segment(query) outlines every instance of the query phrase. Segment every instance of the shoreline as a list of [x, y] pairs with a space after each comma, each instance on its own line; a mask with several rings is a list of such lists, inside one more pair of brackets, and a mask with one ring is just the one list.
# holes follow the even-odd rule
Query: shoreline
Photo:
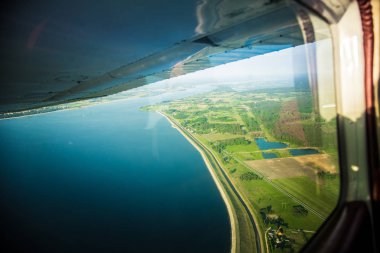
[[193, 142], [181, 129], [177, 127], [173, 121], [166, 115], [159, 111], [155, 111], [164, 117], [171, 125], [174, 128], [184, 137], [189, 141], [189, 143], [193, 145], [201, 155], [203, 160], [211, 175], [213, 179], [214, 183], [215, 183], [222, 198], [226, 206], [228, 214], [231, 227], [231, 253], [235, 253], [236, 251], [236, 227], [237, 221], [235, 218], [233, 208], [228, 197], [217, 176], [212, 166], [204, 153], [198, 146], [198, 145]]
[[[71, 107], [69, 108], [56, 109], [48, 111], [38, 112], [32, 112], [21, 115], [6, 117], [0, 117], [0, 121], [3, 120], [20, 119], [18, 118], [30, 117], [51, 113], [65, 111], [72, 110], [76, 110], [86, 108], [93, 106], [96, 106], [101, 104], [105, 104], [122, 101], [129, 100], [134, 98], [136, 97], [126, 97], [126, 98], [104, 101], [98, 101], [83, 105]], [[42, 108], [29, 109], [32, 110], [37, 110], [43, 108], [47, 108], [45, 107], [40, 107]], [[17, 113], [21, 113], [26, 111], [21, 111], [19, 112], [14, 112]], [[76, 102], [70, 102], [66, 104], [74, 103]]]

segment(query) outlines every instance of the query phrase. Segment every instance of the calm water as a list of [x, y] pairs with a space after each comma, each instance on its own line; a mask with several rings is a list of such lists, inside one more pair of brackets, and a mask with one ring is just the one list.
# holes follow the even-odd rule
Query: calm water
[[268, 152], [262, 152], [262, 155], [264, 159], [269, 159], [278, 158], [277, 154], [276, 153]]
[[138, 111], [139, 107], [146, 104], [158, 102], [151, 99], [138, 99], [132, 101], [111, 103], [78, 110], [58, 112], [16, 119], [0, 121], [1, 172], [0, 176], [2, 212], [1, 228], [7, 242], [0, 247], [13, 246], [14, 251], [29, 252], [228, 252], [230, 248], [230, 227], [225, 206], [199, 153], [164, 119], [158, 113]]
[[275, 149], [279, 149], [288, 147], [288, 145], [284, 143], [280, 142], [269, 142], [264, 138], [255, 138], [255, 142], [256, 142], [260, 150], [266, 150]]
[[307, 149], [291, 149], [289, 150], [292, 156], [299, 156], [315, 154], [319, 154], [319, 151], [315, 149], [305, 148]]

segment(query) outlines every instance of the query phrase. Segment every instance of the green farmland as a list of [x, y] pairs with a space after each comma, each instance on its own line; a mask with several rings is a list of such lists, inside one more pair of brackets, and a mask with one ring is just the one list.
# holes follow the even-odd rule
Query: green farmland
[[[256, 252], [250, 230], [252, 225], [243, 224], [247, 219], [247, 211], [255, 218], [255, 225], [264, 246], [261, 250], [272, 252], [297, 252], [317, 230], [335, 207], [339, 193], [339, 185], [338, 162], [335, 126], [335, 119], [328, 121], [313, 110], [311, 93], [304, 91], [295, 91], [289, 88], [271, 89], [245, 92], [230, 91], [217, 91], [146, 107], [141, 109], [161, 112], [178, 125], [184, 133], [199, 142], [209, 157], [219, 163], [222, 171], [215, 169], [218, 179], [230, 193], [235, 187], [235, 194], [229, 194], [229, 202], [234, 210], [237, 225], [236, 252]], [[231, 182], [234, 187], [228, 186], [226, 182]]]

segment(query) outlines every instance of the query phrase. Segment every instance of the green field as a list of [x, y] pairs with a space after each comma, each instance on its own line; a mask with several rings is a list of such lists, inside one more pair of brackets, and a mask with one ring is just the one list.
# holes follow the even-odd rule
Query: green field
[[[312, 110], [312, 98], [310, 93], [305, 91], [296, 92], [288, 87], [247, 92], [217, 91], [143, 108], [145, 110], [159, 111], [171, 117], [205, 146], [222, 165], [223, 169], [256, 218], [260, 235], [268, 239], [268, 246], [271, 252], [287, 252], [298, 251], [321, 225], [336, 205], [339, 194], [339, 176], [331, 168], [337, 167], [337, 154], [335, 120], [327, 122]], [[320, 152], [308, 159], [315, 159], [306, 163], [295, 160], [290, 163], [276, 162], [277, 170], [286, 172], [272, 179], [261, 174], [260, 170], [249, 164], [250, 161], [259, 161], [264, 159], [263, 152], [270, 153], [281, 159], [292, 159], [290, 148], [311, 148]], [[234, 195], [230, 194], [230, 201], [235, 211], [239, 231], [237, 252], [255, 252], [252, 236], [252, 229], [247, 222], [247, 214]], [[254, 137], [264, 137], [268, 143], [283, 142], [288, 145], [284, 148], [271, 148], [262, 151], [255, 141]], [[285, 166], [285, 164], [294, 164], [295, 168]], [[321, 160], [330, 162], [332, 164], [320, 163]], [[219, 173], [218, 178], [223, 181], [223, 177]], [[224, 185], [228, 191], [228, 186]]]
[[261, 152], [257, 151], [259, 152], [243, 152], [235, 153], [234, 156], [239, 159], [244, 160], [255, 160], [264, 159]]
[[227, 147], [226, 149], [227, 151], [235, 153], [236, 152], [252, 152], [259, 151], [259, 149], [256, 144], [257, 143], [252, 142], [251, 144], [247, 145], [232, 145]]
[[307, 177], [298, 177], [294, 178], [277, 179], [273, 181], [276, 183], [286, 188], [288, 192], [308, 205], [313, 207], [321, 214], [326, 217], [332, 212], [332, 208], [335, 206], [339, 192], [339, 179], [337, 178], [329, 180], [325, 180], [325, 182], [316, 182]]
[[209, 134], [204, 134], [203, 136], [207, 141], [212, 142], [216, 141], [229, 139], [242, 137], [245, 135], [238, 135], [226, 133], [211, 133]]

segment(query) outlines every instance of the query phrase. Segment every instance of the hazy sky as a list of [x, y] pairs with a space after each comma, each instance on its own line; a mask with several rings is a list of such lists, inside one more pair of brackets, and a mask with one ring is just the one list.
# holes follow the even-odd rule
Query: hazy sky
[[219, 84], [223, 84], [244, 83], [262, 79], [270, 80], [271, 79], [275, 80], [280, 77], [284, 79], [293, 80], [293, 68], [292, 55], [294, 50], [302, 50], [302, 46], [295, 48], [290, 48], [238, 61], [225, 64], [173, 78], [166, 80], [160, 81], [150, 85], [155, 86], [174, 86], [180, 84], [191, 84], [193, 85], [210, 83]]

